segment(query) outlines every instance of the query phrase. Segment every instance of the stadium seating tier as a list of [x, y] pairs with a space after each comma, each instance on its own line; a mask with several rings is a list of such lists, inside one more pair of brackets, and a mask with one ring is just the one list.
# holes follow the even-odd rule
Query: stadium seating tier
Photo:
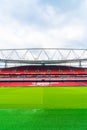
[[37, 66], [35, 65], [31, 66], [23, 66], [7, 68], [1, 68], [0, 71], [0, 86], [6, 86], [4, 87], [9, 86], [86, 86], [87, 84], [87, 69], [85, 68], [79, 68], [67, 66], [61, 66], [53, 65], [49, 66], [48, 64], [48, 66], [40, 65]]

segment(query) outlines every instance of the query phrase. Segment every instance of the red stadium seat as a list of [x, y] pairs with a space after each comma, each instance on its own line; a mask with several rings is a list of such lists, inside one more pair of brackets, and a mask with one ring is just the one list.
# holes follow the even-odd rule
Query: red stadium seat
[[85, 68], [80, 68], [65, 66], [58, 66], [53, 65], [49, 66], [50, 65], [44, 66], [39, 66], [41, 65], [35, 66], [37, 65], [33, 65], [31, 66], [21, 66], [17, 67], [7, 68], [0, 69], [0, 86], [16, 86], [14, 87], [19, 86], [47, 86], [45, 85], [50, 86], [82, 86], [80, 85], [86, 86], [87, 84], [87, 69]]

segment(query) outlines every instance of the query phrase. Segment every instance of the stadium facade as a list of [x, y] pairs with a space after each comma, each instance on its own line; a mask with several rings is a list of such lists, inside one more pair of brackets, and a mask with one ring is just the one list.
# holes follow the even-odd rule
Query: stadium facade
[[54, 48], [28, 48], [24, 49], [0, 49], [0, 86], [43, 86], [87, 86], [87, 49], [72, 49]]

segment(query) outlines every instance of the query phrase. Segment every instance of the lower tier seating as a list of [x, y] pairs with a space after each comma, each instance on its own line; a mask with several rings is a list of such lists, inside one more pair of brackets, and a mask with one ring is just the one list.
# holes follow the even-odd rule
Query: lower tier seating
[[86, 81], [80, 82], [82, 81], [76, 82], [70, 82], [72, 81], [68, 82], [67, 81], [65, 82], [21, 82], [23, 81], [19, 82], [15, 81], [17, 82], [9, 82], [5, 81], [7, 82], [0, 82], [0, 87], [23, 87], [21, 86], [26, 87], [33, 86], [31, 87], [42, 86], [50, 86], [48, 87], [53, 86], [51, 87], [55, 86], [53, 87], [58, 86], [68, 86], [66, 87], [70, 86], [68, 87], [73, 86], [87, 86], [87, 82]]

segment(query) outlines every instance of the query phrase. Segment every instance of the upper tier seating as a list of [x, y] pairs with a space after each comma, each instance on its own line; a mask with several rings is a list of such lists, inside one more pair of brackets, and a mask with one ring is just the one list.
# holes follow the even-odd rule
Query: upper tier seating
[[56, 74], [54, 75], [59, 74], [63, 75], [66, 74], [87, 74], [87, 69], [83, 68], [70, 67], [64, 66], [24, 66], [20, 67], [16, 67], [8, 68], [0, 69], [0, 74], [21, 74], [19, 75], [24, 74]]

